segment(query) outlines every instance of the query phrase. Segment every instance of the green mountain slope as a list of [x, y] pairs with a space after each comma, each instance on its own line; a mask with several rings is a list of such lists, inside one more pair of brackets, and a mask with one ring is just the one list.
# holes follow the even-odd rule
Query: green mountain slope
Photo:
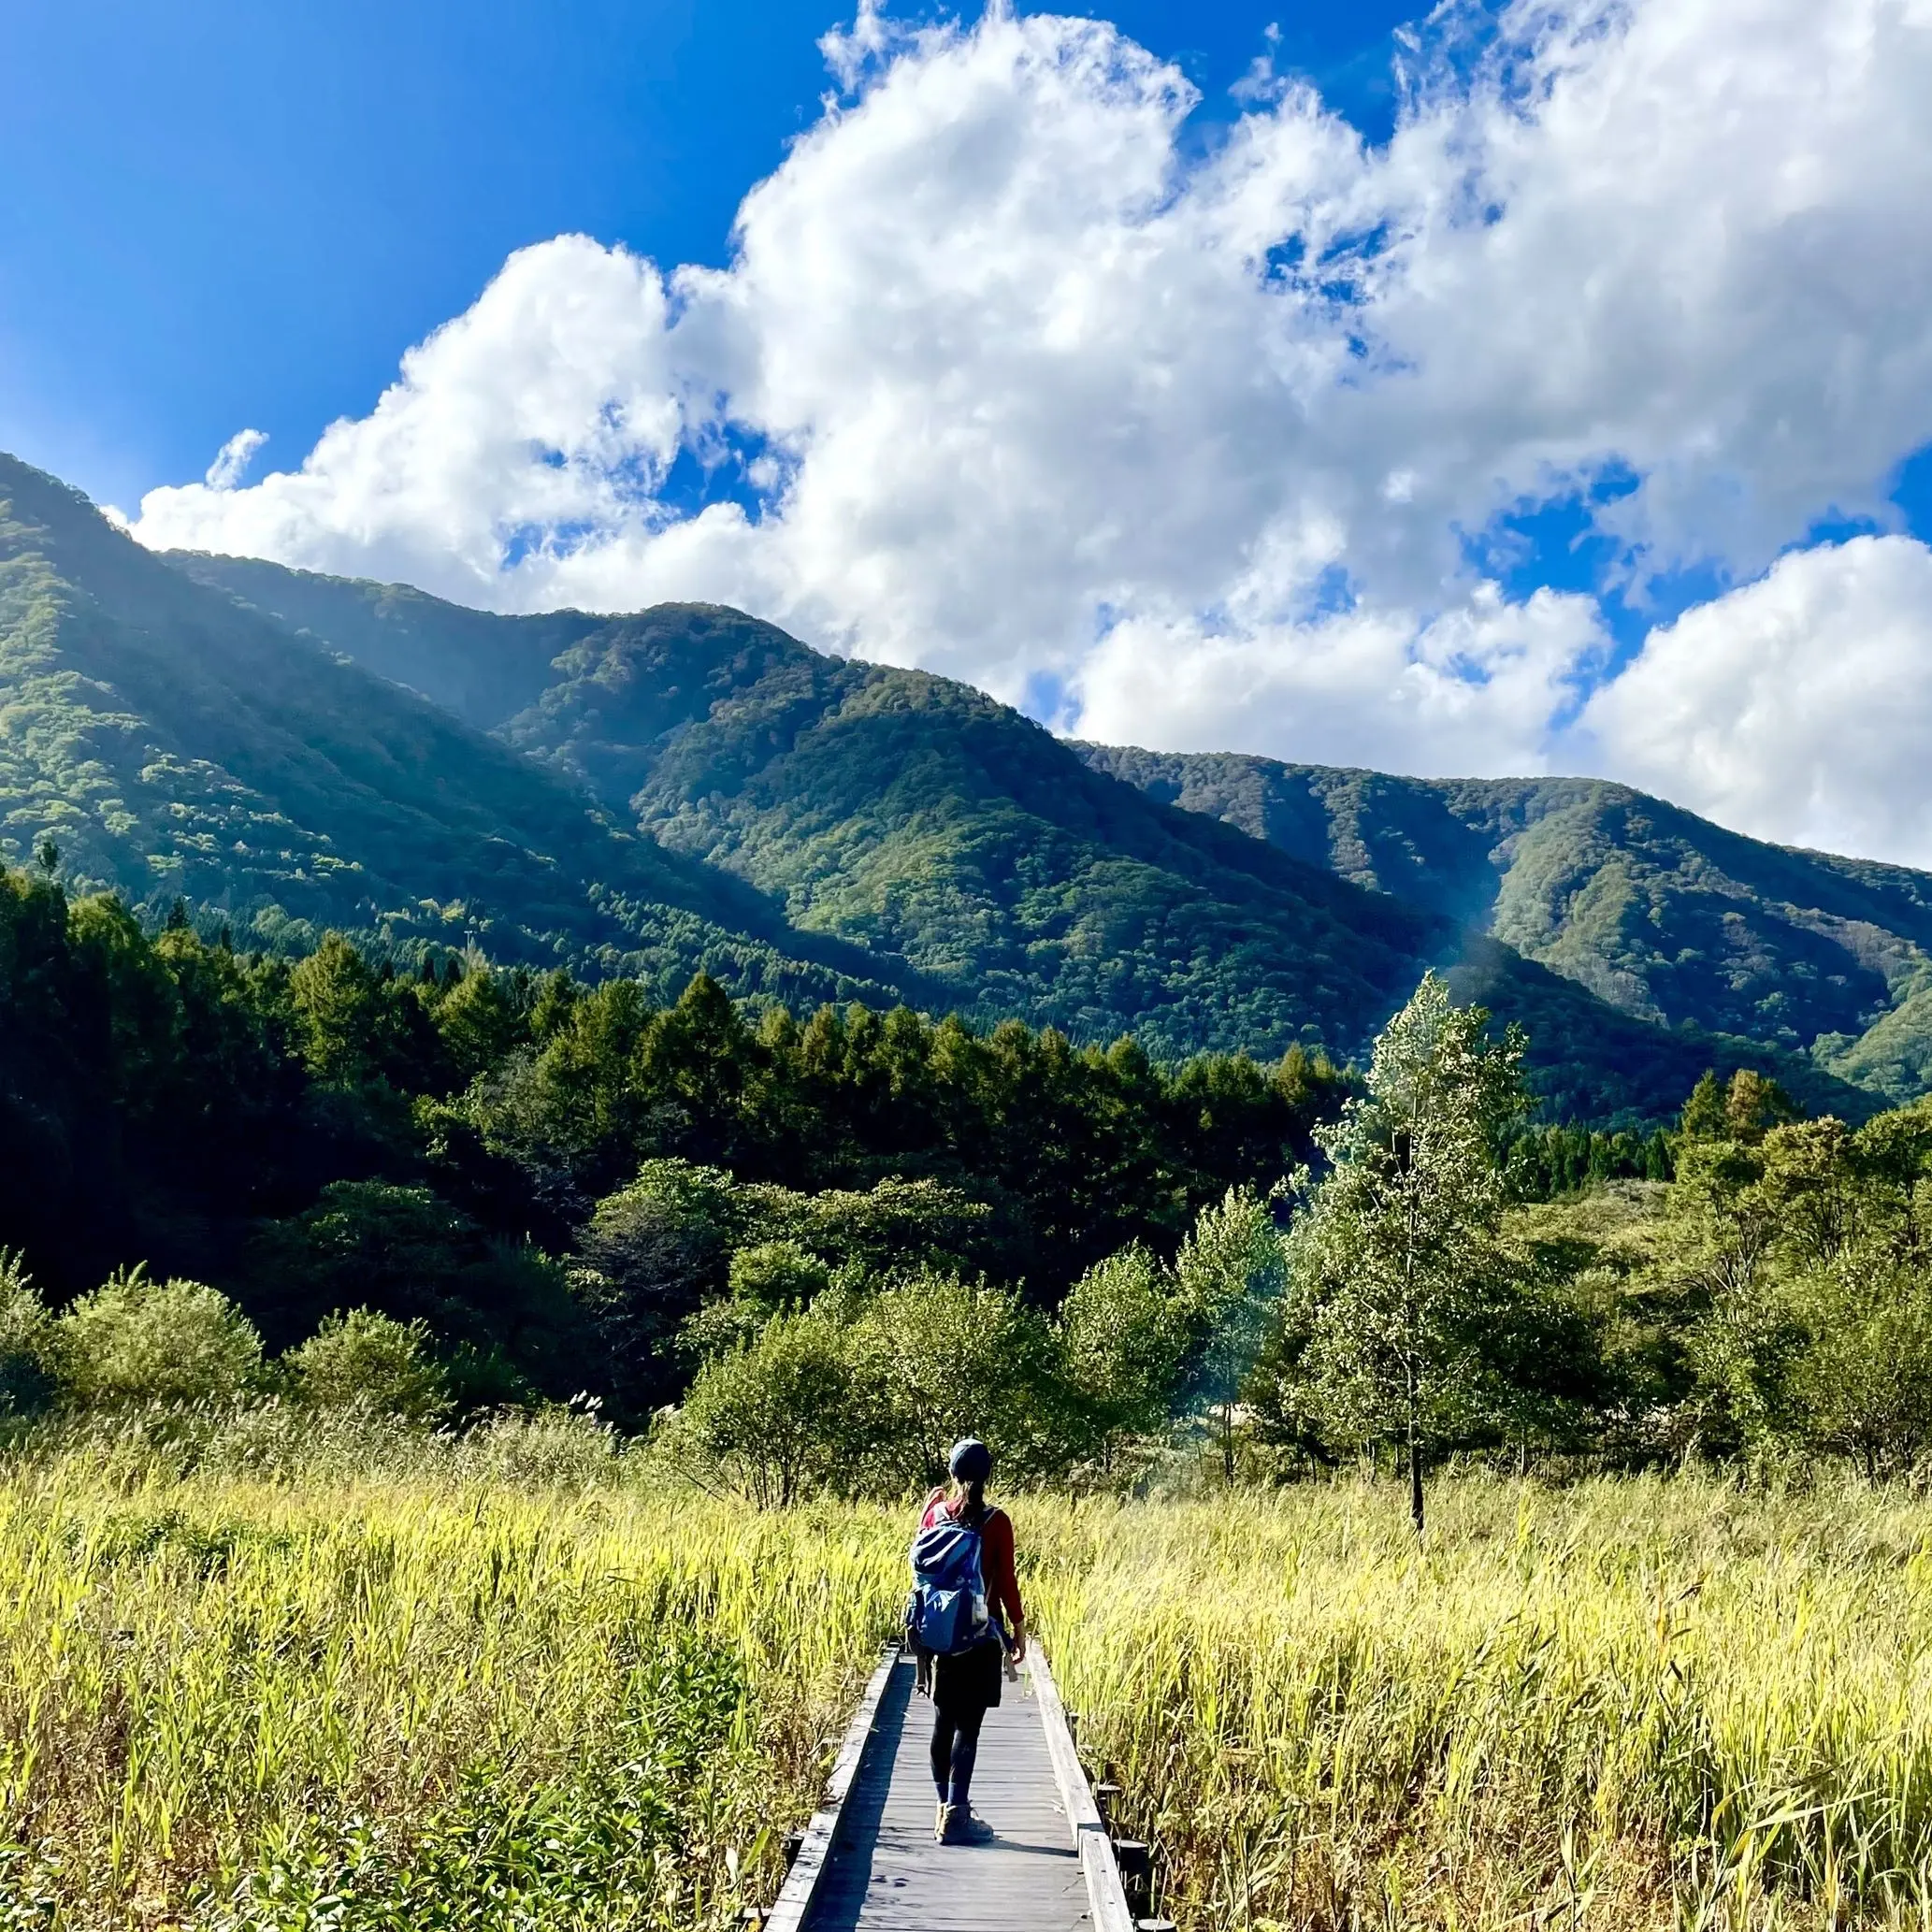
[[1229, 755], [1161, 755], [1125, 748], [1080, 745], [1088, 763], [1178, 806], [1232, 823], [1295, 856], [1477, 926], [1633, 1016], [1673, 1027], [1696, 1026], [1773, 1044], [1898, 1099], [1925, 1091], [1932, 1072], [1932, 876], [1907, 869], [1766, 844], [1620, 785], [1592, 780], [1425, 781]]
[[85, 499], [29, 467], [0, 457], [0, 856], [23, 863], [51, 838], [71, 884], [117, 889], [137, 906], [186, 897], [261, 942], [301, 944], [330, 925], [395, 943], [478, 941], [501, 957], [623, 965], [671, 988], [704, 962], [737, 988], [804, 998], [896, 990], [836, 945], [793, 934], [779, 913], [742, 882], [692, 863], [596, 815], [576, 789], [432, 705], [172, 570], [99, 516]]
[[[704, 606], [666, 606], [630, 617], [500, 618], [488, 663], [527, 666], [556, 643], [548, 685], [533, 701], [488, 721], [505, 741], [569, 774], [670, 852], [738, 877], [784, 906], [795, 927], [842, 940], [919, 974], [949, 1005], [985, 1022], [1016, 1014], [1098, 1041], [1133, 1028], [1156, 1054], [1242, 1045], [1271, 1056], [1300, 1037], [1356, 1043], [1454, 939], [1446, 922], [1349, 885], [1207, 820], [1170, 811], [1086, 767], [1049, 733], [970, 687], [923, 673], [829, 657], [742, 613]], [[464, 665], [478, 617], [421, 597], [223, 559], [186, 558], [181, 567], [445, 703], [485, 720]]]
[[1462, 929], [1481, 897], [1454, 889], [1462, 874], [1480, 883], [1480, 852], [1446, 848], [1435, 861], [1447, 890], [1363, 875], [1338, 880], [1326, 840], [1256, 837], [1102, 769], [1008, 708], [948, 679], [821, 656], [770, 626], [717, 606], [665, 606], [629, 616], [489, 617], [405, 589], [302, 573], [251, 560], [177, 555], [175, 566], [424, 693], [570, 776], [670, 851], [735, 874], [783, 904], [794, 923], [915, 971], [944, 1002], [985, 1022], [1013, 1013], [1097, 1041], [1131, 1029], [1160, 1054], [1238, 1046], [1271, 1055], [1298, 1037], [1355, 1050], [1429, 963], [1452, 967], [1458, 986], [1533, 1025], [1538, 1081], [1562, 1114], [1670, 1113], [1705, 1065], [1769, 1064], [1816, 1103], [1859, 1112], [1861, 1097], [1809, 1065], [1742, 1039], [1669, 1033], [1608, 1007], [1587, 987]]

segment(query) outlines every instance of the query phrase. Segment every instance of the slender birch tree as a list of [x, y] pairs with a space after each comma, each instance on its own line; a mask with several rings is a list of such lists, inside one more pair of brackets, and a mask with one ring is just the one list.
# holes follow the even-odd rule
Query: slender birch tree
[[1497, 1406], [1499, 1348], [1515, 1303], [1514, 1271], [1495, 1242], [1504, 1203], [1504, 1178], [1497, 1154], [1502, 1131], [1527, 1104], [1520, 1074], [1522, 1042], [1515, 1029], [1492, 1042], [1483, 1008], [1455, 1006], [1444, 981], [1432, 971], [1377, 1041], [1363, 1095], [1348, 1102], [1337, 1121], [1315, 1134], [1333, 1167], [1317, 1187], [1300, 1177], [1304, 1206], [1290, 1234], [1290, 1318], [1305, 1339], [1298, 1370], [1304, 1398], [1333, 1437], [1366, 1445], [1392, 1440], [1406, 1446], [1413, 1519], [1419, 1536], [1424, 1527], [1424, 1459], [1435, 1443], [1464, 1432]]

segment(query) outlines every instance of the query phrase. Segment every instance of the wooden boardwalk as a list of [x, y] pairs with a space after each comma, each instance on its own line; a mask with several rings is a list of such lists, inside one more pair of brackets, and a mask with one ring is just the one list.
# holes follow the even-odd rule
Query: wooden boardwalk
[[997, 1834], [986, 1846], [941, 1846], [933, 1837], [935, 1795], [928, 1755], [932, 1707], [915, 1693], [912, 1660], [901, 1658], [883, 1665], [848, 1737], [828, 1809], [820, 1814], [770, 1924], [773, 1932], [796, 1924], [809, 1932], [1120, 1932], [1133, 1925], [1119, 1898], [1118, 1877], [1078, 1766], [1048, 1673], [1004, 1684], [1002, 1704], [985, 1719], [972, 1794], [973, 1809]]

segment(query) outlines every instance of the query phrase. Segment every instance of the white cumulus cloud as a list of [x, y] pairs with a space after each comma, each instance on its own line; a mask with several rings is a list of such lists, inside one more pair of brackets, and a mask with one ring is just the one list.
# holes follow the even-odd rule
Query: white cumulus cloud
[[1358, 610], [1307, 624], [1237, 625], [1208, 632], [1192, 621], [1125, 621], [1089, 656], [1081, 677], [1080, 733], [1105, 742], [1148, 742], [1175, 750], [1227, 749], [1262, 740], [1319, 750], [1319, 761], [1392, 768], [1431, 776], [1520, 771], [1543, 763], [1552, 718], [1571, 701], [1573, 674], [1607, 653], [1608, 644], [1593, 600], [1540, 590], [1521, 603], [1506, 603], [1492, 585], [1478, 585], [1464, 603], [1431, 620]]
[[[1264, 50], [1225, 138], [1204, 146], [1183, 132], [1196, 97], [1184, 77], [1104, 22], [990, 10], [977, 24], [903, 29], [870, 5], [825, 47], [846, 92], [743, 204], [728, 267], [670, 270], [578, 236], [519, 252], [470, 310], [414, 349], [368, 416], [332, 425], [300, 466], [241, 487], [238, 438], [202, 483], [151, 493], [136, 528], [144, 540], [410, 581], [485, 606], [626, 608], [670, 596], [740, 602], [825, 645], [960, 674], [1010, 698], [1050, 687], [1086, 734], [1448, 771], [1540, 770], [1584, 753], [1749, 829], [1901, 851], [1913, 811], [1857, 803], [1858, 771], [1804, 809], [1739, 783], [1702, 790], [1617, 709], [1616, 693], [1669, 683], [1718, 710], [1737, 685], [1688, 671], [1800, 565], [1776, 559], [1827, 513], [1889, 522], [1888, 476], [1932, 429], [1932, 0], [1519, 0], [1499, 17], [1447, 8], [1414, 38], [1394, 138], [1373, 148], [1308, 89], [1276, 80]], [[1475, 539], [1501, 516], [1569, 497], [1609, 475], [1622, 482], [1593, 513], [1635, 597], [1652, 572], [1695, 564], [1752, 586], [1672, 626], [1591, 707], [1587, 742], [1566, 724], [1607, 656], [1594, 598], [1570, 589], [1507, 598]], [[671, 473], [680, 461], [740, 475], [743, 487], [694, 511]], [[1853, 546], [1816, 553], [1816, 570], [1843, 572]]]
[[1651, 635], [1636, 663], [1592, 698], [1581, 721], [1603, 768], [1716, 818], [1781, 841], [1932, 865], [1932, 790], [1925, 769], [1932, 750], [1932, 550], [1910, 538], [1866, 537], [1786, 555], [1760, 581], [1687, 613]]
[[632, 523], [656, 524], [650, 493], [677, 452], [682, 418], [666, 348], [666, 287], [653, 265], [580, 237], [565, 237], [513, 254], [474, 306], [404, 355], [400, 375], [366, 418], [333, 423], [297, 470], [272, 473], [250, 488], [228, 487], [220, 480], [232, 442], [203, 483], [153, 491], [143, 501], [136, 533], [151, 543], [257, 555], [324, 570], [405, 579], [476, 603], [514, 604], [531, 556], [551, 565], [579, 539], [598, 542]]

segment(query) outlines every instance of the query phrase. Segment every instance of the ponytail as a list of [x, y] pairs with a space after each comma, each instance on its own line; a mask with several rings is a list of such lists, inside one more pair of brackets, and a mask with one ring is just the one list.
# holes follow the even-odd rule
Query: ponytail
[[968, 1482], [955, 1478], [953, 1484], [958, 1515], [960, 1520], [976, 1525], [983, 1521], [987, 1513], [985, 1498], [985, 1478], [977, 1478]]

